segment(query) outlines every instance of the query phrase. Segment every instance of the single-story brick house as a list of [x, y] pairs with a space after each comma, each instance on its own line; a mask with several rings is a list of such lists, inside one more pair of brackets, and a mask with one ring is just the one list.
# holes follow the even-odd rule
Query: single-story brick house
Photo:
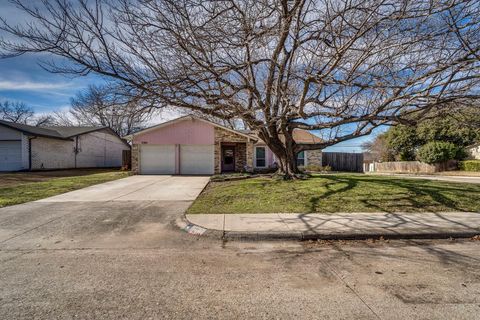
[[37, 127], [0, 120], [0, 171], [12, 171], [31, 170], [111, 167], [120, 167], [122, 163], [122, 156], [123, 150], [130, 150], [129, 144], [108, 127], [65, 127], [61, 126], [55, 127]]
[[[132, 169], [135, 174], [216, 174], [224, 172], [236, 172], [262, 170], [275, 166], [276, 160], [275, 156], [260, 138], [250, 132], [246, 131], [234, 130], [194, 116], [186, 116], [148, 128], [126, 137], [132, 144]], [[321, 165], [321, 150], [309, 150], [299, 154], [297, 163], [301, 166], [310, 164]], [[294, 130], [294, 138], [297, 142], [306, 143], [316, 143], [322, 141], [319, 137], [304, 130]]]

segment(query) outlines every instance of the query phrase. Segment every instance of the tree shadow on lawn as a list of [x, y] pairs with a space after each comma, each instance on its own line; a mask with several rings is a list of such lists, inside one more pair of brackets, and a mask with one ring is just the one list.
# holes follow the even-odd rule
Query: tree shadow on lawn
[[[400, 188], [414, 194], [414, 197], [401, 197], [394, 200], [399, 201], [394, 205], [397, 210], [391, 208], [384, 202], [380, 198], [377, 202], [369, 200], [362, 200], [367, 207], [375, 208], [384, 212], [390, 212], [399, 211], [397, 207], [401, 207], [408, 211], [419, 211], [419, 209], [427, 209], [432, 212], [441, 211], [446, 211], [442, 209], [438, 210], [438, 206], [454, 211], [469, 211], [459, 206], [459, 204], [444, 194], [453, 191], [459, 191], [459, 188], [455, 188], [454, 186], [441, 186], [429, 185], [432, 181], [426, 180], [390, 179], [392, 180], [375, 180], [374, 183], [387, 186], [391, 186], [395, 188]], [[368, 179], [360, 179], [361, 181], [368, 182], [373, 182]], [[402, 200], [407, 202], [409, 204], [400, 204]]]
[[[348, 178], [344, 177], [326, 176], [322, 176], [321, 178], [326, 179], [331, 181], [323, 185], [327, 190], [324, 194], [318, 196], [314, 196], [309, 199], [309, 213], [313, 213], [317, 212], [318, 207], [321, 200], [324, 200], [336, 194], [344, 193], [351, 190], [357, 186], [358, 182], [353, 179]], [[345, 186], [338, 189], [332, 188], [340, 184], [345, 184]], [[321, 177], [313, 177], [310, 179], [317, 179]]]
[[[375, 184], [382, 186], [382, 192], [387, 188], [384, 187], [391, 187], [396, 194], [400, 189], [416, 196], [400, 196], [393, 199], [383, 198], [380, 194], [375, 198], [358, 200], [368, 208], [373, 208], [378, 211], [385, 212], [405, 211], [412, 212], [427, 209], [433, 212], [442, 207], [441, 212], [446, 208], [453, 211], [472, 211], [461, 207], [457, 202], [444, 195], [444, 193], [454, 191], [459, 191], [459, 189], [452, 185], [441, 186], [429, 185], [432, 181], [426, 180], [390, 179], [373, 178], [358, 176], [353, 177], [341, 176], [323, 176], [319, 177], [313, 177], [310, 179], [324, 179], [331, 180], [323, 186], [328, 190], [323, 194], [309, 198], [309, 213], [320, 212], [318, 210], [322, 200], [326, 200], [344, 192], [345, 197], [352, 196], [347, 193], [356, 187], [360, 187], [358, 183]], [[339, 184], [346, 184], [342, 188], [336, 188]], [[458, 195], [464, 197], [464, 193]], [[423, 200], [420, 198], [427, 198]]]
[[[442, 193], [455, 191], [460, 194], [465, 190], [460, 190], [461, 185], [432, 185], [430, 181], [413, 181], [397, 179], [372, 179], [360, 176], [351, 177], [347, 176], [323, 176], [321, 177], [314, 177], [310, 179], [323, 179], [318, 181], [318, 186], [326, 188], [326, 192], [309, 198], [309, 209], [306, 213], [298, 215], [292, 218], [283, 218], [286, 223], [297, 223], [299, 219], [309, 233], [321, 233], [323, 229], [329, 229], [332, 224], [340, 227], [355, 230], [370, 226], [389, 230], [394, 233], [398, 232], [397, 228], [403, 226], [419, 226], [424, 230], [436, 231], [437, 227], [425, 215], [413, 216], [404, 216], [401, 212], [415, 212], [426, 211], [433, 212], [437, 219], [445, 220], [452, 224], [471, 230], [478, 230], [477, 226], [470, 226], [460, 219], [451, 218], [437, 212], [449, 210], [454, 211], [468, 211], [462, 205], [468, 198], [459, 205]], [[383, 215], [338, 216], [333, 215], [311, 216], [310, 213], [322, 212], [327, 213], [352, 211], [341, 209], [342, 204], [348, 202], [344, 198], [360, 195], [360, 198], [371, 194], [376, 195], [374, 199], [353, 199], [358, 202], [359, 213], [366, 208], [373, 209], [367, 211], [373, 211], [387, 213]], [[329, 205], [321, 202], [333, 200], [335, 206], [338, 202], [338, 211], [336, 206], [327, 210], [320, 211], [322, 206], [329, 207]], [[387, 192], [391, 187], [394, 198], [383, 197], [381, 192]], [[466, 192], [476, 192], [475, 187], [469, 187]], [[369, 188], [368, 192], [362, 195], [362, 188]], [[354, 188], [358, 188], [359, 192], [355, 192]]]

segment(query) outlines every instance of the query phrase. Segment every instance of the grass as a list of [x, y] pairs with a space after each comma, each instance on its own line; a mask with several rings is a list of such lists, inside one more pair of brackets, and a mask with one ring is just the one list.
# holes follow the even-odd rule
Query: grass
[[122, 171], [102, 170], [64, 170], [60, 171], [56, 171], [32, 173], [20, 173], [0, 174], [0, 207], [14, 205], [36, 200], [75, 190], [101, 183], [126, 177], [131, 173]]
[[216, 174], [212, 176], [211, 177], [211, 181], [222, 181], [231, 179], [240, 178], [251, 176], [251, 174], [249, 173], [224, 173], [222, 174]]
[[262, 178], [225, 182], [211, 182], [189, 209], [188, 213], [285, 213], [292, 212], [301, 213], [368, 212], [407, 212], [470, 211], [480, 212], [480, 184], [463, 184], [438, 181], [399, 178], [384, 176], [370, 176], [359, 174], [332, 174], [322, 175], [318, 174], [307, 180], [285, 181]]

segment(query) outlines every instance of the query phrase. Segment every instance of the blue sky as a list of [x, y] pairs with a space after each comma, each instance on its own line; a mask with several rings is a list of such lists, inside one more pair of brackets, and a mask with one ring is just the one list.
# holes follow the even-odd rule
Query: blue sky
[[[47, 113], [58, 110], [66, 110], [70, 105], [70, 100], [77, 92], [85, 89], [91, 84], [103, 82], [100, 77], [93, 75], [85, 77], [72, 77], [59, 74], [52, 74], [42, 68], [38, 63], [43, 59], [48, 59], [47, 55], [42, 57], [35, 55], [25, 55], [23, 56], [0, 60], [0, 101], [9, 100], [20, 101], [25, 103], [33, 108], [35, 112], [42, 113]], [[360, 152], [362, 143], [373, 138], [370, 136], [343, 142], [326, 150], [333, 152]]]
[[[42, 54], [35, 55], [25, 55], [17, 57], [5, 59], [0, 59], [0, 101], [9, 100], [21, 101], [32, 107], [37, 113], [46, 113], [69, 107], [70, 103], [70, 98], [75, 95], [78, 91], [85, 89], [90, 84], [101, 81], [99, 77], [91, 76], [73, 78], [58, 74], [52, 74], [43, 69], [39, 64], [40, 61], [49, 61], [53, 59], [60, 61], [50, 55]], [[9, 1], [4, 0], [0, 0], [0, 13], [2, 18], [6, 18], [9, 23], [17, 23], [21, 24], [28, 21], [28, 17], [24, 14], [16, 9]], [[0, 31], [0, 37], [10, 38], [9, 35]]]
[[68, 108], [70, 104], [70, 98], [75, 95], [78, 91], [85, 89], [91, 83], [100, 82], [99, 78], [94, 76], [82, 77], [69, 77], [62, 75], [49, 73], [39, 65], [39, 56], [27, 55], [18, 57], [5, 59], [0, 59], [0, 100], [10, 100], [21, 101], [32, 107], [37, 112], [41, 113], [54, 111], [64, 108]]
[[[103, 81], [101, 77], [93, 75], [85, 77], [74, 77], [58, 74], [52, 74], [42, 68], [39, 63], [42, 61], [48, 61], [55, 58], [46, 54], [28, 55], [0, 60], [0, 101], [11, 100], [23, 102], [34, 109], [38, 113], [48, 113], [59, 110], [65, 110], [69, 108], [70, 104], [70, 99], [78, 92], [85, 89], [91, 84], [97, 84]], [[8, 1], [0, 0], [0, 12], [2, 17], [6, 17], [9, 22], [24, 22], [29, 19], [19, 13]], [[370, 136], [344, 142], [327, 149], [328, 151], [347, 152], [360, 152], [362, 143], [373, 138]], [[5, 35], [0, 32], [0, 37]]]

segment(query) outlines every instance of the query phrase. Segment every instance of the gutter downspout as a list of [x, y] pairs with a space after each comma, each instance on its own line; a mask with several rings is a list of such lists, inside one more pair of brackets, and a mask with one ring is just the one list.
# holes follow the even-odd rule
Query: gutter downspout
[[33, 137], [29, 137], [28, 140], [28, 144], [29, 160], [29, 166], [28, 170], [31, 171], [32, 169], [32, 140], [38, 138], [35, 136]]
[[75, 138], [75, 142], [74, 159], [74, 167], [76, 170], [77, 166], [77, 162], [78, 146], [78, 134]]

